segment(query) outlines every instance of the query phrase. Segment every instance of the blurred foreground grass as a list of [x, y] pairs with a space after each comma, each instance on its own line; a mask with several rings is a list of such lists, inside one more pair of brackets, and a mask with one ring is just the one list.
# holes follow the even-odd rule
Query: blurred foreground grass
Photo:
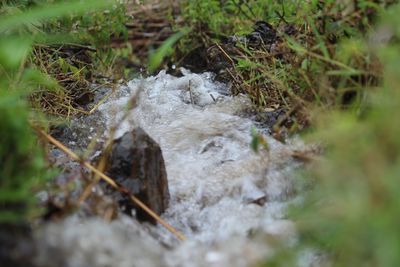
[[111, 1], [74, 1], [64, 2], [60, 1], [43, 5], [44, 1], [39, 1], [34, 4], [29, 1], [3, 1], [0, 5], [0, 116], [1, 123], [0, 128], [0, 223], [9, 222], [24, 222], [36, 211], [34, 203], [36, 199], [32, 190], [35, 186], [39, 190], [45, 179], [49, 177], [43, 156], [43, 148], [32, 130], [31, 125], [37, 123], [41, 126], [46, 126], [45, 119], [37, 112], [30, 108], [28, 101], [29, 95], [41, 90], [46, 90], [50, 92], [60, 92], [61, 88], [57, 81], [47, 74], [37, 66], [29, 63], [29, 59], [36, 44], [49, 44], [67, 40], [66, 31], [61, 35], [57, 32], [46, 32], [42, 27], [51, 19], [59, 19], [72, 14], [72, 9], [75, 15], [82, 14], [90, 10], [104, 8], [110, 5]]
[[295, 257], [289, 257], [297, 252], [312, 248], [323, 253], [328, 260], [323, 266], [351, 267], [356, 266], [372, 267], [377, 266], [392, 267], [399, 266], [400, 260], [400, 138], [400, 17], [400, 6], [396, 5], [380, 14], [380, 21], [371, 35], [372, 38], [386, 37], [384, 42], [365, 43], [383, 64], [383, 82], [375, 91], [367, 91], [366, 99], [367, 103], [362, 112], [342, 111], [333, 111], [318, 115], [314, 132], [309, 138], [314, 141], [323, 141], [326, 146], [326, 153], [321, 161], [313, 164], [309, 171], [304, 174], [304, 179], [314, 183], [301, 207], [295, 207], [292, 214], [299, 228], [300, 237], [295, 250], [288, 252], [286, 248], [264, 266], [295, 266]]

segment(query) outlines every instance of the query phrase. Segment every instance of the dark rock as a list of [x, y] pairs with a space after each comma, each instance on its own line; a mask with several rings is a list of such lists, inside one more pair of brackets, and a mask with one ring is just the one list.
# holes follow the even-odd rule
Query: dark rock
[[247, 35], [248, 45], [253, 48], [257, 48], [261, 46], [262, 46], [263, 42], [263, 38], [260, 32], [255, 31]]
[[248, 202], [251, 204], [255, 204], [260, 206], [264, 206], [267, 201], [267, 196], [263, 195], [265, 196], [262, 196], [256, 199], [254, 199]]
[[265, 49], [270, 50], [271, 46], [278, 41], [278, 36], [277, 32], [272, 25], [264, 21], [258, 21], [254, 24], [253, 31], [245, 36], [232, 36], [228, 38], [227, 44], [232, 45], [236, 45], [239, 43], [246, 46], [256, 49], [267, 48]]
[[277, 41], [277, 35], [276, 31], [271, 24], [268, 23], [264, 21], [257, 21], [254, 26], [254, 31], [248, 35], [248, 38], [251, 44], [251, 38], [252, 36], [257, 35], [261, 40], [264, 44], [272, 44]]
[[202, 46], [196, 48], [191, 51], [183, 58], [182, 62], [182, 66], [183, 66], [191, 71], [195, 73], [201, 73], [207, 70], [208, 70], [206, 50], [206, 48]]
[[35, 266], [33, 263], [33, 259], [35, 255], [35, 248], [32, 239], [32, 235], [30, 227], [26, 224], [20, 223], [16, 224], [4, 223], [0, 223], [0, 260], [1, 266], [29, 267]]
[[[169, 199], [169, 193], [167, 177], [164, 161], [160, 147], [149, 135], [140, 128], [139, 128], [125, 134], [114, 142], [109, 159], [108, 174], [120, 184], [130, 191], [134, 195], [142, 201], [157, 214], [164, 212], [168, 205]], [[125, 195], [114, 191], [113, 194], [128, 215], [132, 214], [132, 209], [135, 209], [138, 220], [155, 223], [154, 219], [137, 206]]]

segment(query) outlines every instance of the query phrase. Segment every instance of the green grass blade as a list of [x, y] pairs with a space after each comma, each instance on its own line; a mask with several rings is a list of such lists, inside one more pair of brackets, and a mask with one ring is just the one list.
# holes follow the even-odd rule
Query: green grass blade
[[182, 37], [186, 34], [190, 31], [186, 28], [185, 28], [168, 38], [154, 53], [150, 54], [148, 67], [151, 72], [156, 70], [160, 65], [165, 56], [167, 56], [171, 51], [173, 45]]
[[12, 30], [25, 24], [30, 24], [37, 23], [43, 20], [49, 19], [73, 13], [77, 14], [86, 12], [91, 9], [95, 9], [104, 8], [111, 5], [115, 1], [109, 0], [89, 0], [85, 1], [69, 1], [61, 2], [51, 5], [46, 6], [46, 8], [39, 6], [26, 11], [22, 14], [14, 14], [4, 17], [0, 19], [0, 32]]

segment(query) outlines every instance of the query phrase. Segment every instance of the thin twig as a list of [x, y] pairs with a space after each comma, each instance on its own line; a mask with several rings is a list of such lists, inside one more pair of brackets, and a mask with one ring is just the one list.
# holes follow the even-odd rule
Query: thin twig
[[55, 49], [60, 50], [58, 49], [64, 48], [69, 49], [67, 48], [74, 49], [87, 50], [93, 52], [97, 52], [97, 49], [93, 47], [85, 45], [73, 43], [66, 43], [64, 44], [54, 44], [50, 45], [42, 44], [35, 44], [35, 47], [47, 49]]
[[234, 65], [235, 67], [235, 62], [233, 60], [225, 51], [218, 43], [215, 43], [216, 45], [225, 56], [229, 61], [230, 59], [230, 61], [233, 67]]
[[193, 105], [194, 103], [194, 101], [192, 92], [191, 87], [191, 80], [189, 80], [188, 88], [190, 97], [191, 104]]

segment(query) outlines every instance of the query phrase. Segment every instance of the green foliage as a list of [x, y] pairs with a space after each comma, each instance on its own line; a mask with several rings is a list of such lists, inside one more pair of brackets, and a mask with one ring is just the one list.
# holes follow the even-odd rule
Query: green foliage
[[325, 123], [319, 127], [328, 126], [323, 130], [319, 132], [319, 137], [324, 137], [331, 146], [326, 160], [314, 170], [312, 176], [318, 179], [315, 190], [306, 203], [309, 207], [301, 217], [299, 224], [302, 238], [309, 243], [325, 249], [333, 254], [334, 266], [397, 266], [399, 260], [400, 244], [398, 227], [400, 204], [398, 193], [399, 180], [400, 146], [399, 138], [400, 130], [399, 124], [395, 122], [400, 115], [399, 111], [400, 103], [392, 100], [400, 98], [396, 88], [391, 88], [392, 92], [385, 92], [383, 96], [375, 97], [382, 103], [376, 104], [366, 116], [365, 121], [360, 122], [350, 115], [324, 118], [329, 121], [330, 127]]
[[3, 13], [9, 15], [1, 21], [0, 28], [0, 32], [16, 30], [23, 31], [35, 34], [46, 33], [44, 34], [70, 33], [70, 38], [72, 37], [79, 42], [88, 43], [94, 45], [103, 46], [109, 43], [111, 37], [125, 36], [126, 32], [125, 23], [127, 19], [125, 12], [125, 5], [121, 2], [112, 0], [92, 1], [65, 1], [42, 0], [38, 1], [16, 1], [11, 4], [1, 6], [0, 14]]
[[0, 118], [2, 125], [0, 128], [0, 214], [0, 222], [12, 222], [28, 218], [27, 217], [31, 211], [34, 198], [31, 191], [33, 187], [46, 178], [43, 156], [33, 133], [29, 126], [28, 118], [29, 114], [26, 102], [22, 100], [22, 96], [17, 91], [9, 92], [3, 88], [0, 89]]
[[116, 38], [121, 37], [127, 38], [127, 31], [125, 25], [128, 19], [126, 15], [125, 5], [123, 2], [115, 1], [110, 1], [114, 3], [111, 7], [109, 4], [107, 9], [87, 11], [83, 14], [78, 14], [75, 10], [71, 14], [60, 19], [55, 19], [45, 25], [45, 31], [51, 33], [58, 32], [69, 33], [73, 35], [78, 42], [93, 45], [101, 49], [110, 47], [109, 46], [112, 37]]
[[[285, 112], [287, 119], [276, 122], [273, 128], [274, 134], [279, 138], [285, 135], [297, 132], [312, 123], [310, 107], [316, 105], [326, 110], [339, 108], [344, 109], [351, 108], [359, 114], [366, 104], [365, 95], [369, 89], [378, 87], [382, 79], [381, 65], [364, 41], [382, 11], [395, 1], [382, 1], [378, 2], [371, 0], [349, 1], [344, 0], [312, 1], [291, 0], [287, 1], [239, 1], [235, 0], [221, 1], [193, 1], [184, 1], [184, 16], [188, 26], [192, 28], [191, 32], [181, 40], [179, 48], [185, 54], [189, 54], [192, 48], [205, 47], [207, 62], [222, 61], [218, 57], [214, 57], [208, 48], [221, 41], [221, 37], [234, 35], [245, 36], [251, 32], [254, 22], [262, 20], [271, 24], [278, 34], [278, 38], [271, 49], [267, 46], [254, 48], [242, 43], [236, 43], [235, 47], [221, 45], [236, 64], [228, 69], [230, 74], [222, 78], [232, 81], [234, 93], [246, 93], [259, 110], [271, 112], [276, 110]], [[227, 57], [219, 52], [221, 58]]]
[[209, 30], [212, 34], [221, 35], [244, 34], [248, 33], [251, 28], [253, 23], [259, 20], [264, 20], [272, 23], [276, 23], [280, 21], [282, 15], [288, 14], [292, 15], [303, 1], [298, 1], [294, 0], [284, 1], [267, 0], [261, 1], [249, 1], [227, 0], [228, 1], [213, 0], [207, 1], [196, 0], [192, 1], [185, 1], [183, 15], [188, 23], [193, 27], [198, 28], [202, 28], [202, 30]]
[[105, 1], [81, 1], [57, 2], [50, 5], [30, 5], [31, 1], [19, 1], [13, 5], [2, 4], [0, 23], [0, 117], [1, 122], [0, 133], [0, 222], [16, 222], [26, 219], [33, 211], [34, 195], [31, 190], [42, 181], [48, 177], [41, 149], [30, 125], [39, 119], [39, 115], [31, 110], [27, 103], [27, 96], [39, 88], [43, 87], [54, 90], [59, 88], [58, 84], [48, 76], [37, 70], [36, 66], [27, 66], [27, 60], [37, 40], [48, 41], [53, 39], [36, 31], [45, 21], [53, 18], [70, 14], [70, 10], [74, 10], [75, 14], [81, 14], [91, 8], [99, 8], [106, 7], [111, 2]]
[[241, 1], [229, 0], [225, 1], [213, 0], [207, 1], [196, 0], [192, 1], [184, 1], [181, 3], [182, 7], [182, 14], [184, 18], [184, 23], [191, 28], [190, 34], [181, 40], [179, 48], [184, 54], [197, 46], [202, 45], [207, 46], [211, 44], [210, 38], [236, 34], [241, 34], [248, 33], [251, 29], [252, 25], [257, 19], [261, 19], [265, 17], [264, 11], [268, 12], [278, 5], [281, 5], [276, 1]]
[[[320, 116], [313, 138], [326, 142], [326, 155], [321, 162], [317, 162], [305, 176], [313, 179], [315, 184], [313, 190], [309, 192], [301, 209], [295, 209], [300, 235], [298, 249], [313, 247], [326, 252], [329, 263], [325, 266], [343, 267], [364, 266], [375, 266], [396, 267], [400, 261], [400, 197], [399, 193], [400, 179], [400, 125], [398, 121], [400, 117], [400, 25], [400, 5], [396, 5], [381, 14], [382, 21], [376, 31], [370, 34], [376, 37], [382, 34], [382, 30], [392, 35], [392, 42], [385, 44], [370, 43], [370, 47], [378, 56], [383, 65], [383, 85], [368, 95], [368, 107], [361, 112], [361, 117], [355, 112], [336, 112]], [[277, 260], [284, 266], [289, 258]]]
[[[0, 31], [9, 38], [0, 43], [0, 47], [7, 51], [10, 46], [15, 52], [23, 53], [26, 58], [23, 63], [27, 69], [34, 70], [40, 76], [42, 81], [49, 80], [60, 85], [49, 88], [48, 83], [42, 84], [37, 84], [36, 88], [38, 92], [31, 95], [30, 99], [32, 104], [35, 108], [43, 111], [47, 114], [67, 116], [80, 112], [82, 99], [90, 99], [91, 95], [90, 86], [90, 81], [101, 68], [112, 68], [112, 64], [104, 61], [104, 58], [111, 54], [110, 43], [111, 38], [118, 38], [126, 35], [125, 23], [127, 18], [125, 14], [125, 3], [116, 0], [88, 1], [69, 1], [38, 0], [34, 1], [9, 1], [0, 5], [0, 14], [6, 15], [0, 22]], [[14, 64], [14, 68], [20, 68], [16, 65], [18, 58], [12, 53], [3, 53], [5, 64]]]
[[260, 133], [258, 133], [256, 128], [254, 126], [251, 130], [252, 141], [251, 142], [250, 146], [253, 151], [257, 153], [259, 152], [260, 147], [264, 148], [267, 151], [269, 151], [269, 147], [267, 142], [265, 139], [264, 135], [263, 135]]

